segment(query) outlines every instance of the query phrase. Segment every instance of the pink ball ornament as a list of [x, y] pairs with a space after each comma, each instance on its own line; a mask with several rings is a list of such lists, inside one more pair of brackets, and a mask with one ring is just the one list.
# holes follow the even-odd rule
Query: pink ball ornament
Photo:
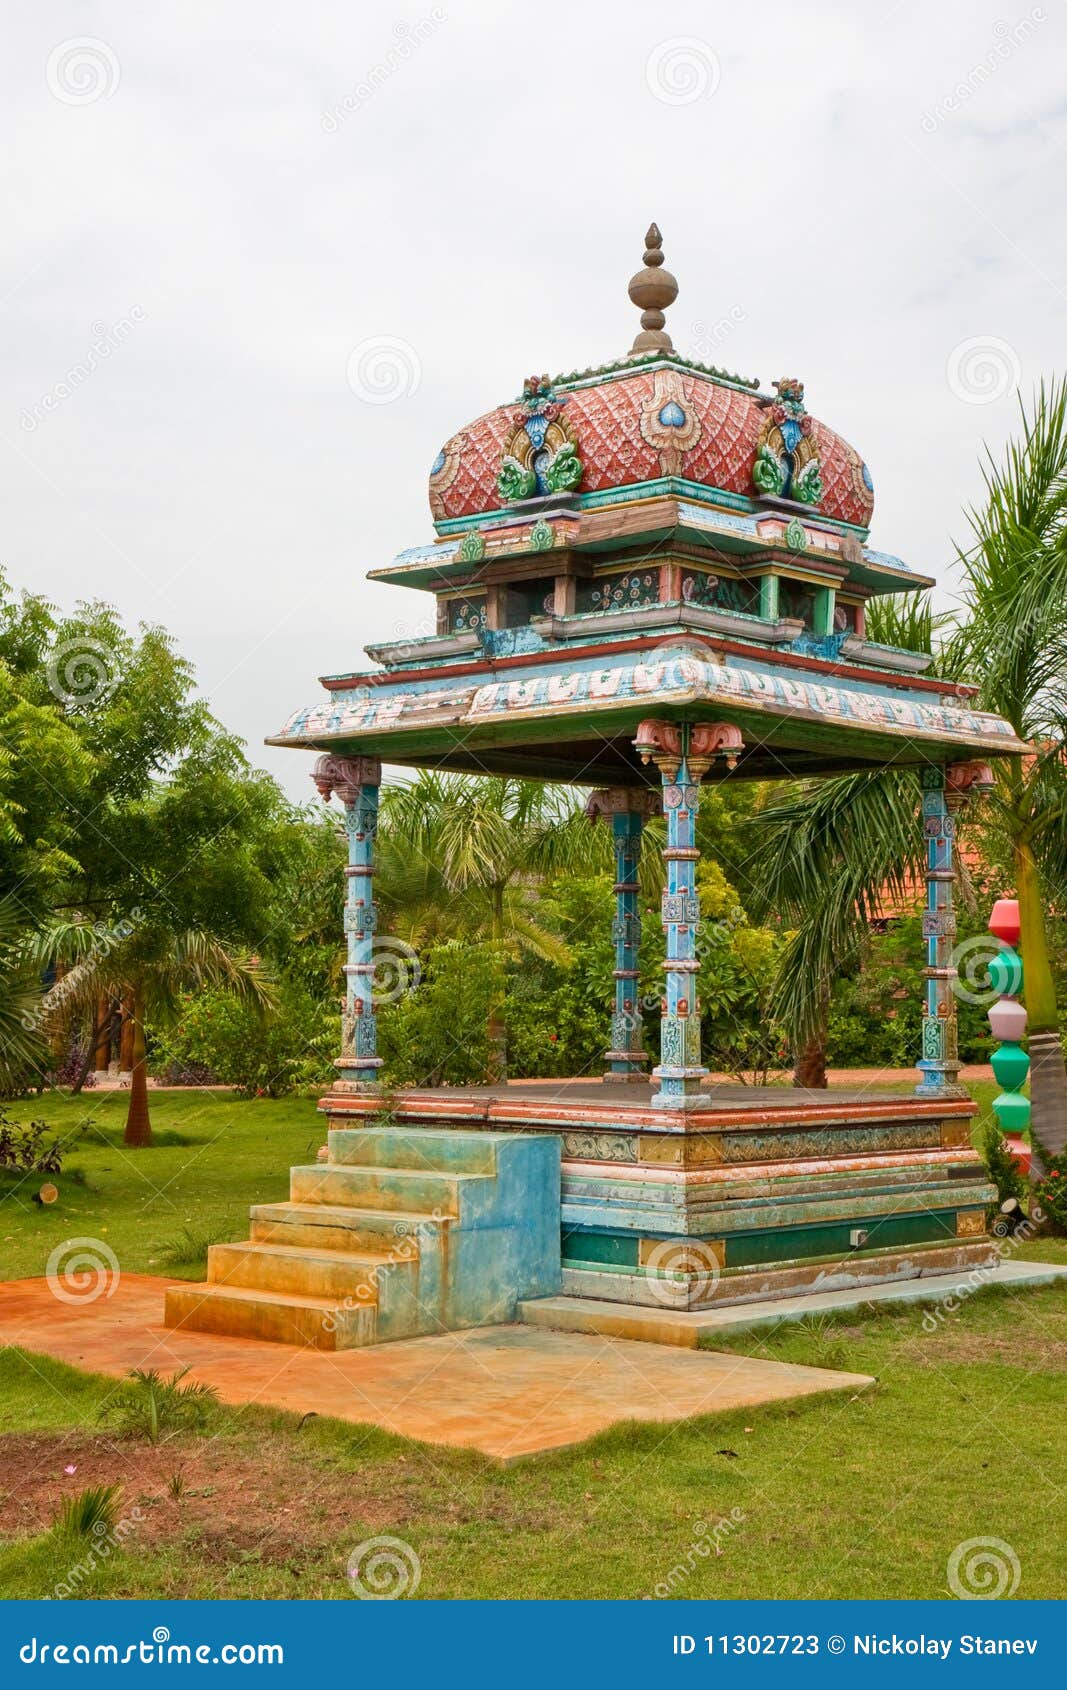
[[988, 1019], [992, 1033], [999, 1042], [1019, 1043], [1025, 1035], [1027, 1026], [1027, 1013], [1023, 1005], [1014, 999], [1005, 998], [992, 1005], [988, 1012]]

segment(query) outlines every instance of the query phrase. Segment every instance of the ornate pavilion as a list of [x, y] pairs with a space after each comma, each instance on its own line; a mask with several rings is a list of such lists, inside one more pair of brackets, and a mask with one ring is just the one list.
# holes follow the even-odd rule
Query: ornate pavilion
[[[285, 1251], [366, 1249], [372, 1213], [421, 1211], [422, 1299], [437, 1298], [433, 1322], [379, 1322], [377, 1337], [484, 1319], [476, 1281], [494, 1282], [497, 1313], [558, 1286], [575, 1297], [691, 1308], [946, 1272], [989, 1256], [984, 1214], [992, 1192], [969, 1138], [973, 1105], [959, 1083], [953, 988], [952, 845], [957, 809], [990, 779], [989, 759], [1024, 750], [1007, 722], [973, 708], [973, 689], [926, 676], [929, 658], [867, 639], [864, 610], [871, 597], [933, 584], [869, 542], [873, 481], [861, 454], [807, 409], [803, 383], [783, 377], [769, 391], [675, 351], [663, 313], [678, 294], [654, 224], [628, 292], [642, 319], [630, 352], [602, 367], [526, 379], [520, 394], [457, 431], [436, 456], [428, 484], [435, 540], [405, 551], [370, 577], [435, 595], [437, 632], [416, 642], [367, 648], [376, 667], [324, 678], [324, 696], [295, 714], [269, 743], [319, 751], [315, 785], [343, 804], [350, 846], [345, 913], [347, 1000], [338, 1078], [322, 1105], [331, 1127], [328, 1166], [294, 1171], [293, 1201], [254, 1212], [251, 1244], [223, 1247], [198, 1304], [182, 1291], [167, 1317], [227, 1331], [226, 1287], [279, 1286], [294, 1306], [312, 1282], [276, 1265]], [[381, 765], [525, 776], [591, 788], [590, 813], [611, 822], [617, 863], [615, 996], [602, 1079], [410, 1091], [382, 1100], [376, 1042], [373, 857]], [[703, 786], [720, 781], [817, 776], [893, 763], [919, 768], [928, 863], [926, 999], [915, 1095], [711, 1084], [700, 1044], [696, 820]], [[649, 1071], [638, 1004], [637, 868], [644, 821], [661, 807], [666, 819], [662, 913], [666, 955], [658, 1057]], [[541, 1142], [513, 1197], [483, 1222], [467, 1286], [449, 1306], [443, 1281], [462, 1270], [437, 1234], [470, 1230], [449, 1187], [433, 1236], [446, 1265], [429, 1270], [434, 1180], [497, 1167]], [[513, 1245], [515, 1228], [541, 1241], [511, 1281], [489, 1234]], [[254, 1328], [276, 1337], [303, 1333], [296, 1315], [278, 1330], [265, 1315]], [[340, 1336], [336, 1342], [368, 1342], [366, 1324]]]

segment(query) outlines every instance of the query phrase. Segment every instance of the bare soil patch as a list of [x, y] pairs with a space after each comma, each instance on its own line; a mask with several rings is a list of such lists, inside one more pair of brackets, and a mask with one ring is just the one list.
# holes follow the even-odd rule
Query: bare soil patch
[[281, 1562], [333, 1547], [356, 1527], [371, 1532], [404, 1523], [413, 1511], [405, 1493], [413, 1479], [395, 1462], [378, 1463], [355, 1471], [323, 1461], [295, 1456], [282, 1440], [266, 1440], [254, 1455], [218, 1438], [176, 1438], [157, 1446], [76, 1430], [66, 1434], [9, 1434], [0, 1436], [0, 1499], [7, 1536], [24, 1536], [47, 1530], [64, 1498], [93, 1485], [121, 1483], [120, 1518], [137, 1520], [130, 1537], [146, 1546], [177, 1539], [195, 1543], [206, 1558], [230, 1563], [239, 1554]]

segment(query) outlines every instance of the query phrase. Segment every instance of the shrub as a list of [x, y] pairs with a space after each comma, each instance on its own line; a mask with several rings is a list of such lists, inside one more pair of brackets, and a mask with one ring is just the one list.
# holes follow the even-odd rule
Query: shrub
[[198, 1430], [204, 1425], [210, 1409], [218, 1403], [218, 1394], [214, 1387], [200, 1383], [181, 1384], [190, 1369], [186, 1366], [165, 1379], [157, 1370], [132, 1370], [127, 1383], [101, 1407], [100, 1418], [113, 1425], [120, 1434], [145, 1437], [153, 1445], [181, 1430]]
[[205, 1266], [208, 1248], [213, 1244], [220, 1241], [232, 1233], [232, 1228], [215, 1229], [209, 1232], [201, 1232], [186, 1224], [181, 1227], [176, 1235], [162, 1242], [159, 1248], [161, 1259], [169, 1266]]
[[[221, 989], [185, 995], [177, 1024], [156, 1033], [163, 1073], [210, 1074], [217, 1082], [232, 1086], [245, 1096], [280, 1097], [301, 1086], [310, 1086], [328, 1079], [339, 1044], [339, 1015], [329, 1002], [317, 1002], [306, 988], [290, 980], [280, 983], [277, 1014], [263, 1018], [253, 1007]], [[191, 1083], [211, 1083], [202, 1078]]]
[[1067, 1233], [1067, 1152], [1057, 1157], [1048, 1159], [1046, 1171], [1040, 1180], [1034, 1185], [1033, 1196], [1043, 1215], [1059, 1233]]
[[54, 1529], [73, 1535], [99, 1538], [114, 1530], [123, 1486], [117, 1484], [89, 1487], [63, 1501], [53, 1520]]
[[1007, 1144], [1006, 1138], [995, 1119], [988, 1123], [983, 1136], [981, 1151], [984, 1163], [990, 1179], [997, 1189], [997, 1210], [1005, 1202], [1012, 1199], [1022, 1202], [1026, 1191], [1025, 1179]]
[[58, 1174], [62, 1168], [62, 1146], [58, 1140], [43, 1143], [43, 1136], [49, 1129], [44, 1121], [33, 1121], [23, 1126], [10, 1122], [5, 1112], [0, 1107], [0, 1168], [24, 1172]]
[[488, 947], [471, 942], [449, 941], [432, 948], [423, 960], [421, 982], [393, 1003], [382, 1006], [379, 1015], [379, 1051], [384, 1061], [383, 1077], [391, 1086], [418, 1085], [435, 1086], [477, 1083], [484, 1079], [488, 1062], [487, 1016], [490, 996], [491, 962]]

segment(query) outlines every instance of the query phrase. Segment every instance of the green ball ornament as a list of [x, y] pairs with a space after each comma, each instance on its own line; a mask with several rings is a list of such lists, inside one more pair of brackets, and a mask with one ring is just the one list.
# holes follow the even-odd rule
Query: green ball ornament
[[1004, 1043], [992, 1053], [991, 1063], [996, 1081], [1005, 1092], [1018, 1092], [1027, 1080], [1030, 1067], [1030, 1059], [1018, 1043]]
[[1002, 948], [988, 963], [988, 972], [991, 985], [999, 996], [1017, 997], [1021, 993], [1023, 984], [1023, 967], [1021, 957], [1011, 948]]
[[1030, 1100], [1018, 1093], [1004, 1092], [994, 1100], [992, 1107], [1002, 1129], [1006, 1133], [1019, 1133], [1025, 1131], [1030, 1122], [1031, 1109]]

